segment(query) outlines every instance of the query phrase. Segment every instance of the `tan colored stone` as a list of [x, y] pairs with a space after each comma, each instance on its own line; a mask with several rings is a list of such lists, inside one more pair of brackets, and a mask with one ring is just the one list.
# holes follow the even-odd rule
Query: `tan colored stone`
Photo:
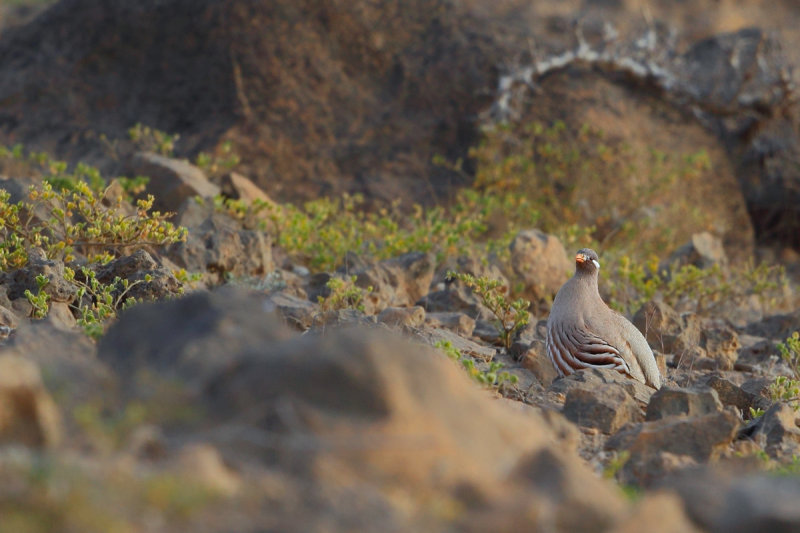
[[632, 513], [621, 521], [612, 531], [616, 533], [640, 533], [644, 531], [651, 533], [693, 533], [702, 531], [686, 516], [681, 498], [673, 492], [661, 491], [654, 491], [646, 494], [642, 500], [637, 503]]
[[33, 363], [19, 356], [3, 354], [0, 358], [0, 444], [20, 444], [33, 447], [50, 447], [57, 446], [61, 439], [61, 419], [56, 405], [44, 387], [38, 367]]
[[250, 180], [244, 176], [236, 172], [230, 172], [222, 177], [220, 183], [221, 192], [224, 196], [234, 199], [241, 200], [247, 204], [251, 204], [256, 200], [270, 204], [274, 204], [273, 200], [261, 189]]
[[521, 230], [510, 244], [511, 260], [514, 271], [524, 283], [526, 296], [533, 301], [552, 298], [561, 286], [569, 277], [574, 269], [574, 264], [568, 255], [562, 244], [556, 237], [544, 233], [538, 230]]

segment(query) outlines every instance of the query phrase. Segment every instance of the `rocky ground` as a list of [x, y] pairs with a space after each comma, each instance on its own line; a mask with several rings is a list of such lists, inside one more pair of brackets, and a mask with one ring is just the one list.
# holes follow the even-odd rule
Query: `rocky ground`
[[[793, 531], [800, 528], [800, 422], [791, 377], [800, 378], [800, 343], [786, 342], [800, 327], [794, 154], [798, 124], [789, 69], [796, 58], [774, 52], [787, 22], [800, 17], [789, 4], [726, 2], [726, 19], [712, 26], [656, 1], [643, 29], [660, 47], [604, 37], [603, 19], [634, 35], [642, 25], [628, 2], [542, 2], [523, 9], [518, 2], [384, 2], [289, 6], [282, 2], [95, 2], [63, 0], [40, 16], [2, 30], [0, 48], [0, 115], [3, 141], [99, 164], [105, 171], [151, 178], [142, 192], [121, 180], [65, 198], [27, 190], [47, 178], [92, 180], [91, 170], [58, 171], [49, 160], [6, 151], [2, 154], [0, 324], [0, 532], [208, 531]], [[275, 201], [343, 191], [367, 193], [368, 203], [407, 194], [427, 204], [474, 180], [485, 198], [504, 188], [538, 202], [539, 223], [511, 224], [511, 207], [482, 219], [486, 239], [514, 227], [502, 249], [437, 247], [433, 237], [444, 221], [401, 211], [400, 221], [421, 226], [424, 239], [384, 258], [366, 242], [339, 255], [324, 247], [335, 212], [297, 214]], [[548, 302], [573, 269], [573, 251], [589, 238], [602, 257], [601, 292], [644, 332], [667, 379], [658, 392], [609, 370], [595, 370], [558, 378], [543, 349]], [[500, 280], [502, 298], [525, 296], [530, 319], [505, 342], [486, 301], [448, 271]], [[134, 121], [146, 122], [184, 137], [185, 160], [121, 139]], [[234, 172], [199, 163], [192, 150], [220, 148], [227, 139], [242, 157]], [[185, 234], [149, 224], [148, 210], [131, 202], [145, 191]], [[774, 31], [741, 31], [735, 14], [765, 24], [774, 8], [786, 16]], [[384, 218], [369, 238], [385, 247], [400, 231]], [[136, 39], [115, 38], [139, 30], [155, 8], [163, 16]], [[541, 38], [508, 63], [526, 30]], [[450, 161], [472, 154], [465, 165], [430, 163], [438, 153]], [[354, 216], [340, 225], [366, 228], [371, 220]], [[672, 26], [685, 32], [668, 44]]]

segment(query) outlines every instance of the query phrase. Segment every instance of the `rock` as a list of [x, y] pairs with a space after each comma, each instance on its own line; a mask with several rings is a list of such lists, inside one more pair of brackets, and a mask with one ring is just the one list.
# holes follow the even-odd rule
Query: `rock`
[[760, 296], [755, 294], [752, 294], [743, 298], [734, 305], [724, 305], [719, 307], [717, 313], [718, 318], [722, 319], [729, 323], [738, 330], [745, 328], [750, 324], [762, 320], [764, 316], [764, 305]]
[[0, 283], [7, 285], [7, 296], [9, 300], [24, 299], [25, 290], [29, 290], [35, 295], [39, 293], [39, 287], [36, 279], [39, 275], [46, 277], [48, 281], [41, 290], [50, 296], [51, 301], [73, 303], [77, 292], [77, 286], [64, 279], [64, 262], [47, 259], [42, 249], [34, 249], [29, 252], [27, 265], [21, 268], [6, 272], [0, 275]]
[[177, 212], [186, 201], [198, 196], [205, 198], [211, 198], [221, 193], [220, 189], [209, 181], [203, 171], [188, 162], [171, 158], [148, 152], [137, 152], [128, 163], [127, 174], [131, 176], [145, 176], [150, 178], [146, 187], [147, 193], [155, 196], [154, 210], [162, 212]]
[[57, 394], [59, 406], [67, 413], [71, 413], [74, 408], [80, 405], [93, 404], [105, 405], [110, 404], [116, 387], [116, 379], [110, 369], [96, 357], [96, 344], [81, 331], [75, 329], [68, 331], [58, 328], [48, 321], [44, 320], [21, 324], [3, 348], [3, 354], [19, 356], [34, 364], [40, 369], [44, 383], [47, 389]]
[[[231, 430], [218, 433], [228, 452], [249, 450], [259, 456], [267, 455], [291, 471], [303, 472], [327, 470], [369, 481], [373, 487], [393, 487], [429, 491], [434, 488], [474, 486], [491, 492], [499, 479], [512, 474], [519, 480], [520, 464], [527, 463], [526, 457], [543, 458], [536, 464], [551, 465], [549, 471], [525, 477], [525, 486], [547, 488], [579, 486], [583, 483], [596, 488], [592, 512], [619, 502], [600, 480], [588, 473], [578, 459], [566, 457], [556, 450], [543, 455], [554, 440], [544, 421], [534, 412], [519, 413], [487, 399], [453, 362], [437, 352], [377, 331], [352, 329], [267, 343], [218, 374], [204, 398], [213, 419], [223, 421]], [[572, 489], [551, 495], [560, 511], [565, 511]], [[258, 429], [238, 436], [233, 429], [241, 424]]]
[[[692, 462], [706, 462], [714, 458], [733, 441], [739, 427], [740, 421], [734, 409], [727, 408], [721, 411], [694, 417], [669, 417], [653, 421], [647, 421], [622, 430], [613, 436], [606, 444], [606, 449], [627, 450], [630, 454], [630, 459], [624, 465], [621, 474], [624, 481], [635, 482], [646, 486], [665, 475], [664, 466], [684, 467]], [[678, 460], [666, 462], [664, 457], [657, 457], [665, 452], [677, 456]], [[691, 461], [680, 458], [688, 457]]]
[[[181, 290], [181, 284], [169, 269], [159, 266], [149, 253], [140, 248], [128, 256], [121, 257], [99, 267], [96, 272], [96, 277], [101, 283], [111, 284], [116, 277], [130, 282], [125, 297], [132, 297], [142, 301], [150, 301], [162, 299], [180, 294]], [[116, 294], [120, 293], [123, 289], [118, 287]], [[149, 277], [149, 282], [145, 279]]]
[[284, 319], [287, 324], [295, 329], [304, 331], [310, 328], [314, 320], [314, 316], [318, 311], [319, 308], [306, 299], [280, 291], [269, 294], [264, 303], [264, 310], [270, 312], [276, 309]]
[[229, 198], [243, 201], [246, 205], [250, 205], [255, 201], [274, 204], [271, 198], [261, 189], [250, 180], [244, 176], [236, 172], [230, 172], [221, 177], [220, 183], [220, 187], [222, 195]]
[[65, 302], [51, 302], [49, 306], [49, 310], [45, 320], [58, 329], [69, 331], [77, 327], [77, 322], [69, 305]]
[[687, 516], [680, 498], [676, 493], [665, 491], [653, 491], [645, 494], [643, 498], [637, 503], [634, 511], [612, 530], [615, 533], [639, 533], [643, 531], [650, 533], [697, 533], [701, 531]]
[[738, 480], [725, 494], [724, 501], [721, 511], [714, 520], [713, 532], [726, 533], [742, 533], [756, 531], [791, 532], [800, 530], [800, 508], [797, 504], [800, 499], [800, 480], [796, 477], [769, 477], [761, 475]]
[[502, 336], [496, 321], [492, 320], [480, 320], [476, 320], [476, 325], [473, 331], [472, 335], [476, 337], [484, 342], [498, 346], [502, 346], [503, 344]]
[[718, 465], [708, 465], [699, 467], [677, 470], [657, 484], [660, 489], [672, 491], [682, 499], [685, 510], [691, 520], [705, 531], [711, 530], [724, 508], [726, 496], [733, 484], [742, 477], [742, 473], [730, 468], [722, 468]]
[[200, 272], [218, 276], [216, 282], [222, 281], [226, 274], [236, 276], [263, 275], [274, 270], [270, 237], [259, 231], [243, 229], [237, 222], [226, 215], [215, 211], [212, 205], [200, 205], [190, 199], [179, 217], [177, 223], [186, 226], [189, 231], [186, 241], [173, 244], [166, 248], [165, 255], [179, 266], [190, 272]]
[[649, 387], [642, 383], [625, 376], [617, 371], [612, 369], [602, 368], [590, 368], [580, 370], [568, 376], [554, 380], [550, 387], [550, 391], [566, 394], [573, 388], [593, 388], [602, 384], [615, 384], [620, 385], [632, 398], [646, 405], [655, 391]]
[[377, 317], [373, 315], [367, 315], [359, 309], [349, 308], [343, 308], [339, 309], [332, 309], [315, 313], [313, 317], [312, 330], [323, 333], [333, 327], [350, 327], [358, 325], [362, 326], [366, 328], [373, 327], [377, 324]]
[[98, 358], [106, 363], [124, 380], [128, 391], [134, 393], [141, 387], [145, 390], [153, 384], [136, 382], [146, 377], [139, 371], [146, 368], [151, 378], [161, 380], [179, 380], [191, 393], [198, 393], [221, 372], [233, 365], [236, 355], [249, 349], [256, 350], [267, 342], [277, 342], [292, 335], [280, 325], [274, 313], [265, 310], [265, 296], [244, 293], [231, 287], [211, 293], [199, 292], [177, 299], [134, 306], [121, 315], [101, 339], [98, 348]]
[[[437, 271], [432, 282], [432, 286], [437, 286], [442, 284], [446, 284], [450, 286], [464, 286], [461, 282], [455, 279], [447, 279], [447, 273], [451, 271], [471, 275], [475, 277], [486, 277], [500, 281], [502, 285], [509, 286], [509, 280], [498, 266], [492, 263], [484, 261], [479, 255], [463, 255], [455, 258], [446, 258], [444, 262]], [[438, 291], [443, 287], [437, 287]]]
[[748, 335], [770, 339], [783, 342], [787, 337], [791, 336], [793, 332], [798, 330], [798, 325], [800, 322], [800, 308], [790, 313], [771, 315], [766, 317], [759, 322], [749, 324], [744, 331]]
[[800, 428], [797, 423], [798, 413], [789, 405], [782, 403], [777, 403], [770, 408], [760, 417], [754, 420], [742, 430], [742, 435], [750, 438], [760, 445], [771, 457], [781, 459], [791, 459], [795, 456], [800, 454]]
[[442, 328], [450, 330], [459, 335], [465, 337], [471, 336], [475, 328], [476, 321], [466, 314], [461, 312], [433, 312], [425, 314], [426, 324], [431, 327], [436, 328]]
[[691, 265], [703, 269], [708, 269], [714, 266], [718, 266], [724, 270], [728, 267], [728, 258], [721, 239], [707, 232], [701, 232], [692, 235], [690, 240], [671, 254], [668, 259], [659, 266], [659, 272], [669, 272], [686, 265]]
[[425, 312], [423, 308], [419, 306], [411, 307], [387, 307], [380, 312], [377, 317], [377, 321], [391, 326], [412, 328], [421, 326], [425, 321]]
[[212, 491], [227, 497], [232, 497], [240, 491], [242, 483], [241, 478], [226, 465], [215, 447], [204, 443], [197, 443], [184, 446], [180, 451], [178, 457], [178, 469], [184, 478], [201, 484]]
[[745, 365], [750, 368], [765, 367], [771, 362], [771, 358], [776, 355], [775, 350], [774, 343], [765, 338], [746, 334], [740, 334], [739, 339], [741, 347], [740, 347], [737, 359], [737, 365]]
[[630, 485], [642, 488], [648, 488], [658, 484], [662, 479], [682, 470], [690, 469], [698, 465], [698, 461], [689, 455], [679, 454], [654, 449], [644, 453], [631, 454], [616, 477], [619, 482], [626, 485]]
[[463, 354], [468, 355], [483, 360], [492, 360], [495, 356], [496, 352], [496, 348], [488, 347], [464, 338], [455, 333], [448, 330], [424, 327], [414, 331], [414, 336], [418, 338], [426, 344], [433, 346], [441, 342], [449, 342], [456, 349]]
[[520, 354], [519, 359], [524, 367], [531, 372], [544, 387], [550, 387], [554, 380], [558, 378], [558, 373], [547, 355], [545, 341], [536, 339], [538, 340], [533, 341], [527, 350]]
[[415, 304], [423, 307], [427, 313], [444, 312], [462, 312], [473, 318], [487, 315], [487, 311], [481, 306], [477, 297], [468, 289], [464, 287], [451, 284], [444, 289], [430, 292], [418, 301]]
[[701, 332], [701, 346], [705, 349], [708, 356], [715, 361], [717, 368], [721, 370], [732, 370], [738, 357], [738, 351], [740, 346], [738, 335], [734, 329], [727, 325], [722, 324], [705, 328]]
[[769, 391], [770, 386], [774, 383], [774, 379], [769, 377], [757, 377], [744, 381], [741, 385], [742, 390], [751, 395], [770, 401], [770, 406], [772, 401]]
[[722, 405], [716, 391], [711, 388], [699, 388], [679, 389], [663, 387], [654, 393], [647, 407], [646, 417], [647, 421], [659, 420], [671, 416], [684, 416], [695, 417], [718, 412], [722, 410]]
[[43, 385], [39, 369], [34, 363], [20, 356], [0, 354], [0, 445], [15, 444], [38, 448], [55, 447], [60, 443], [62, 431], [61, 418], [55, 403]]
[[750, 408], [760, 408], [765, 409], [769, 407], [769, 401], [765, 398], [746, 391], [741, 387], [736, 385], [730, 381], [717, 375], [711, 375], [702, 381], [716, 391], [719, 398], [723, 405], [730, 405], [735, 407], [744, 413], [749, 413]]
[[700, 339], [700, 325], [696, 316], [692, 313], [679, 314], [661, 300], [652, 300], [645, 303], [636, 313], [633, 318], [633, 323], [645, 336], [649, 344], [663, 352], [671, 354], [680, 354], [687, 353], [694, 346], [698, 344]]
[[548, 512], [548, 524], [557, 531], [581, 531], [588, 523], [598, 530], [607, 529], [625, 511], [618, 498], [610, 494], [601, 480], [594, 476], [586, 478], [579, 475], [582, 470], [576, 461], [567, 459], [551, 449], [544, 449], [523, 459], [515, 471], [515, 476], [531, 483], [536, 489], [538, 498], [543, 498]]
[[167, 444], [162, 430], [156, 426], [148, 424], [144, 424], [135, 428], [128, 439], [127, 446], [127, 452], [137, 459], [152, 461], [163, 459], [167, 456]]
[[518, 233], [510, 244], [511, 261], [515, 274], [525, 283], [525, 297], [534, 302], [544, 299], [552, 298], [561, 286], [570, 276], [574, 266], [563, 246], [557, 238], [537, 230], [523, 230]]
[[363, 288], [372, 287], [372, 292], [365, 297], [365, 305], [367, 314], [374, 314], [389, 306], [400, 307], [413, 305], [427, 294], [434, 272], [434, 264], [433, 257], [423, 253], [413, 252], [379, 262], [378, 264], [355, 270], [350, 270], [343, 275], [356, 275], [356, 285]]
[[4, 306], [0, 305], [0, 327], [6, 327], [9, 331], [17, 328], [20, 322], [20, 317], [15, 313], [11, 310]]
[[643, 416], [637, 403], [620, 385], [603, 383], [589, 387], [574, 387], [567, 392], [563, 412], [566, 418], [582, 427], [596, 428], [607, 434], [613, 433], [629, 422], [638, 422], [642, 420]]

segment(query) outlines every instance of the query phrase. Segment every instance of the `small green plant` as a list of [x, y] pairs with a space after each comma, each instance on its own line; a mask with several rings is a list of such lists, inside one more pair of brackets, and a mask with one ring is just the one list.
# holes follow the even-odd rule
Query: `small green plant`
[[757, 408], [749, 407], [749, 411], [750, 419], [752, 420], [758, 418], [759, 418], [764, 415], [765, 411], [761, 408]]
[[298, 206], [259, 201], [249, 204], [220, 197], [214, 200], [216, 208], [241, 221], [246, 227], [257, 228], [272, 235], [274, 243], [288, 252], [293, 259], [315, 271], [332, 271], [340, 266], [348, 252], [354, 252], [366, 258], [382, 260], [409, 252], [425, 252], [434, 254], [438, 263], [449, 257], [471, 254], [508, 254], [507, 248], [516, 231], [523, 227], [532, 227], [537, 217], [527, 201], [514, 194], [482, 194], [475, 190], [465, 189], [458, 193], [452, 206], [427, 208], [415, 204], [410, 210], [402, 210], [399, 202], [374, 211], [366, 210], [362, 195], [344, 195], [339, 198], [321, 198]]
[[771, 398], [775, 401], [783, 402], [789, 405], [796, 411], [800, 410], [800, 332], [796, 331], [784, 341], [777, 344], [780, 355], [789, 368], [790, 373], [789, 377], [784, 375], [776, 377], [774, 381], [769, 387], [769, 393]]
[[440, 340], [433, 345], [442, 351], [451, 359], [461, 364], [471, 378], [481, 385], [495, 389], [499, 389], [507, 385], [514, 385], [518, 383], [518, 376], [514, 375], [507, 371], [501, 371], [504, 367], [503, 363], [495, 361], [490, 361], [485, 369], [479, 368], [471, 357], [463, 355], [458, 349], [454, 347], [450, 341]]
[[606, 465], [603, 471], [603, 477], [606, 479], [614, 479], [624, 466], [630, 460], [630, 452], [627, 450], [623, 450], [613, 455]]
[[225, 141], [219, 147], [214, 155], [203, 152], [198, 154], [195, 161], [195, 165], [204, 171], [208, 176], [212, 177], [219, 176], [233, 169], [241, 162], [240, 158], [233, 150], [233, 146], [231, 141]]
[[350, 308], [363, 312], [365, 311], [364, 300], [367, 294], [374, 290], [371, 286], [365, 289], [356, 285], [357, 276], [353, 276], [344, 279], [336, 277], [332, 277], [325, 285], [330, 291], [326, 297], [318, 296], [318, 302], [322, 313]]
[[58, 191], [46, 180], [40, 185], [29, 188], [28, 201], [11, 202], [9, 192], [0, 189], [0, 270], [7, 270], [24, 266], [27, 262], [28, 251], [35, 247], [42, 248], [48, 258], [73, 261], [77, 252], [92, 260], [109, 260], [119, 253], [132, 251], [138, 247], [151, 245], [160, 246], [185, 239], [186, 228], [177, 228], [166, 220], [167, 215], [151, 211], [154, 200], [152, 196], [136, 201], [137, 213], [132, 216], [127, 215], [117, 206], [106, 207], [100, 195], [85, 182], [76, 182], [71, 189], [62, 188]]
[[174, 156], [175, 145], [180, 137], [177, 133], [171, 135], [157, 129], [138, 123], [128, 130], [128, 135], [130, 140], [139, 150], [153, 152], [169, 157]]
[[151, 281], [150, 275], [146, 275], [144, 279], [131, 282], [116, 276], [112, 282], [105, 284], [97, 280], [95, 272], [85, 266], [80, 269], [81, 276], [77, 277], [75, 271], [66, 266], [65, 271], [65, 279], [77, 285], [78, 289], [75, 303], [71, 305], [78, 315], [77, 322], [84, 330], [88, 336], [96, 340], [102, 335], [108, 322], [116, 317], [119, 310], [123, 310], [135, 304], [137, 300], [129, 295], [130, 290], [138, 284]]
[[50, 296], [43, 290], [49, 283], [49, 279], [43, 275], [38, 275], [35, 279], [38, 289], [36, 296], [28, 289], [24, 290], [24, 295], [31, 304], [33, 308], [32, 311], [34, 318], [45, 318], [49, 311], [49, 304]]
[[522, 298], [512, 301], [507, 298], [508, 289], [500, 280], [492, 279], [484, 276], [476, 277], [469, 274], [448, 271], [447, 278], [459, 280], [479, 296], [484, 306], [495, 316], [497, 328], [506, 349], [510, 348], [515, 333], [529, 322], [530, 316], [528, 310], [530, 302]]
[[675, 268], [670, 272], [659, 270], [659, 259], [654, 254], [644, 261], [636, 262], [628, 255], [622, 255], [616, 258], [611, 254], [604, 254], [609, 267], [601, 269], [602, 288], [607, 295], [610, 306], [623, 314], [632, 315], [644, 303], [658, 296], [667, 304], [674, 307], [685, 299], [692, 300], [696, 313], [710, 313], [722, 306], [743, 301], [754, 295], [766, 306], [777, 304], [782, 290], [788, 282], [783, 268], [762, 263], [757, 266], [750, 263], [735, 266], [724, 272], [718, 264], [704, 270], [690, 264]]
[[461, 352], [456, 348], [453, 345], [450, 341], [444, 340], [439, 340], [433, 345], [437, 348], [441, 350], [451, 359], [455, 361], [460, 361], [462, 357]]

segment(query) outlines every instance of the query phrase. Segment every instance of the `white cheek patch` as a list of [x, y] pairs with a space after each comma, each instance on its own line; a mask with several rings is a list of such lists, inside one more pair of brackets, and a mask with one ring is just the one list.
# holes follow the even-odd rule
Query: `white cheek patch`
[[596, 260], [593, 259], [592, 262], [598, 270], [599, 268], [600, 270], [600, 263]]

